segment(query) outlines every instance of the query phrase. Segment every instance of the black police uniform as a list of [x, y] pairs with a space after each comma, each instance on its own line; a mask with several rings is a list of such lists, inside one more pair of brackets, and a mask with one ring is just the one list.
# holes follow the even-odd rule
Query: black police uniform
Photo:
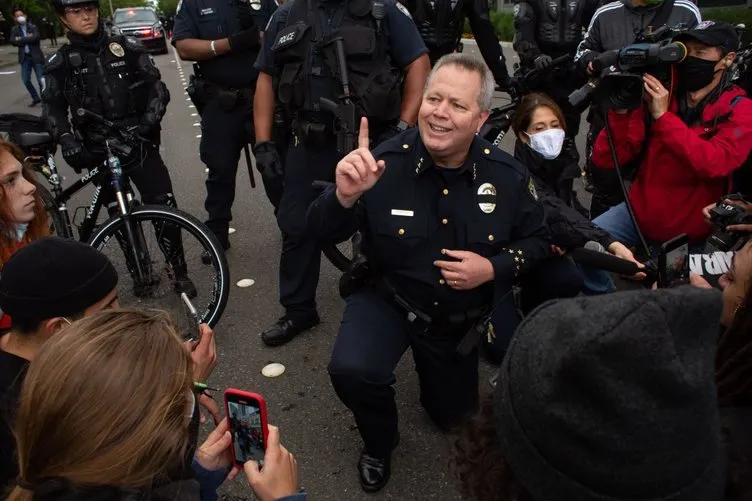
[[515, 30], [514, 47], [520, 58], [521, 67], [525, 70], [536, 68], [543, 69], [544, 74], [532, 84], [532, 90], [548, 94], [561, 107], [567, 125], [566, 130], [567, 142], [573, 146], [565, 150], [559, 161], [578, 165], [580, 156], [573, 142], [579, 131], [582, 113], [569, 104], [568, 95], [585, 83], [585, 74], [573, 64], [556, 68], [549, 73], [545, 73], [545, 66], [552, 60], [567, 54], [573, 59], [582, 36], [583, 27], [587, 26], [599, 4], [599, 0], [515, 0], [514, 19]]
[[317, 196], [311, 184], [315, 180], [332, 180], [335, 167], [343, 154], [337, 150], [332, 113], [320, 109], [319, 98], [327, 98], [336, 102], [342, 92], [340, 84], [333, 72], [337, 67], [333, 43], [322, 49], [316, 41], [326, 42], [338, 34], [344, 37], [347, 66], [358, 114], [367, 116], [372, 127], [371, 137], [378, 137], [379, 130], [386, 131], [400, 118], [402, 69], [427, 52], [409, 15], [392, 0], [379, 1], [385, 10], [383, 20], [377, 20], [372, 13], [375, 2], [371, 0], [330, 1], [326, 2], [291, 0], [282, 5], [274, 14], [265, 32], [262, 51], [256, 63], [258, 69], [271, 76], [275, 84], [277, 99], [293, 122], [293, 134], [285, 161], [284, 178], [284, 191], [278, 213], [278, 223], [284, 238], [280, 267], [280, 301], [287, 312], [276, 325], [265, 331], [263, 338], [267, 344], [281, 344], [297, 333], [318, 323], [315, 298], [319, 275], [321, 254], [320, 245], [306, 230], [305, 216], [308, 205]]
[[[309, 228], [324, 240], [359, 229], [365, 238], [363, 247], [372, 275], [388, 279], [393, 295], [370, 282], [346, 296], [346, 307], [329, 366], [330, 378], [340, 399], [351, 409], [365, 444], [364, 455], [388, 459], [397, 437], [397, 414], [394, 398], [394, 369], [407, 348], [411, 346], [421, 387], [421, 402], [431, 419], [444, 429], [457, 424], [478, 405], [478, 360], [475, 345], [465, 357], [455, 352], [468, 329], [487, 314], [495, 298], [511, 297], [512, 283], [549, 253], [548, 235], [543, 207], [536, 201], [529, 174], [523, 165], [479, 136], [474, 138], [466, 163], [458, 169], [436, 168], [416, 129], [411, 129], [375, 148], [373, 157], [387, 162], [381, 179], [350, 209], [342, 208], [332, 187], [311, 204], [308, 214]], [[442, 249], [471, 251], [492, 260], [496, 280], [468, 291], [456, 291], [446, 283], [434, 261], [448, 259]], [[513, 333], [497, 333], [508, 343]], [[427, 315], [432, 321], [420, 320]]]
[[461, 48], [461, 38], [464, 31], [465, 18], [469, 21], [471, 29], [483, 58], [493, 74], [496, 82], [503, 88], [507, 88], [510, 82], [505, 58], [493, 25], [490, 20], [488, 4], [487, 0], [403, 0], [403, 4], [408, 8], [429, 51], [429, 55], [432, 66], [443, 56]]
[[[255, 142], [253, 123], [253, 99], [258, 71], [253, 67], [260, 45], [245, 51], [231, 51], [223, 55], [199, 62], [193, 67], [198, 69], [194, 74], [198, 79], [193, 97], [201, 118], [201, 128], [200, 157], [209, 170], [206, 186], [207, 192], [205, 207], [208, 214], [207, 225], [215, 234], [225, 249], [229, 248], [228, 230], [232, 215], [231, 209], [235, 198], [237, 169], [241, 153], [245, 145]], [[250, 29], [258, 29], [259, 35], [277, 6], [274, 0], [182, 0], [175, 18], [172, 44], [187, 39], [220, 40]]]
[[[134, 38], [123, 36], [108, 36], [101, 21], [94, 35], [84, 36], [71, 32], [68, 36], [70, 44], [65, 44], [48, 59], [45, 69], [45, 87], [43, 93], [43, 113], [50, 131], [56, 141], [60, 143], [64, 159], [78, 172], [85, 168], [91, 168], [106, 160], [105, 140], [113, 136], [104, 126], [75, 115], [75, 109], [83, 108], [98, 114], [122, 126], [138, 126], [138, 132], [153, 143], [145, 147], [142, 159], [137, 146], [131, 158], [120, 158], [123, 168], [139, 191], [145, 204], [159, 204], [177, 207], [169, 172], [159, 153], [161, 122], [170, 99], [169, 92], [144, 45]], [[188, 281], [179, 228], [169, 225], [159, 232], [164, 242], [163, 248], [176, 250], [170, 259], [177, 275], [176, 287], [184, 289], [190, 295], [195, 295], [195, 287]], [[102, 200], [111, 213], [117, 209], [113, 191], [103, 190]], [[68, 117], [69, 107], [72, 112], [73, 135]]]

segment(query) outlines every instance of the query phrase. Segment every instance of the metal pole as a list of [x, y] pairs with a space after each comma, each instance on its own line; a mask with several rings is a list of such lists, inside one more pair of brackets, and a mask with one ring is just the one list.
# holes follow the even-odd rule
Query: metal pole
[[114, 14], [114, 8], [113, 10], [112, 0], [109, 0], [110, 11], [110, 16], [111, 20]]

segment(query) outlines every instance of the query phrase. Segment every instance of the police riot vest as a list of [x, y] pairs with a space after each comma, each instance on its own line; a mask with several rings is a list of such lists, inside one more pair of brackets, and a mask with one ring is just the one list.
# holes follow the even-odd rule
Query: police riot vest
[[[137, 124], [137, 119], [146, 109], [148, 101], [148, 88], [140, 81], [135, 73], [135, 62], [130, 60], [136, 55], [128, 45], [138, 43], [129, 41], [126, 37], [117, 36], [104, 39], [97, 52], [80, 48], [75, 45], [67, 45], [62, 48], [67, 66], [66, 98], [72, 109], [82, 107], [114, 121], [121, 121], [132, 117]], [[77, 121], [75, 113], [72, 120]]]
[[415, 9], [413, 16], [422, 38], [427, 47], [430, 51], [443, 55], [453, 52], [459, 43], [464, 27], [464, 0], [416, 0]]
[[317, 0], [295, 0], [284, 28], [280, 30], [272, 46], [275, 62], [280, 69], [277, 88], [277, 98], [290, 115], [299, 111], [320, 111], [319, 98], [325, 97], [336, 101], [342, 93], [341, 81], [335, 39], [342, 37], [344, 44], [346, 66], [353, 100], [361, 115], [377, 121], [387, 121], [396, 119], [400, 113], [402, 73], [392, 62], [388, 52], [387, 34], [382, 22], [377, 22], [373, 12], [374, 0], [351, 0], [340, 6], [332, 18], [330, 30], [326, 25], [325, 15]]
[[582, 17], [585, 4], [583, 0], [538, 0], [535, 11], [538, 22], [537, 41], [542, 53], [555, 57], [568, 53], [575, 48], [582, 38]]

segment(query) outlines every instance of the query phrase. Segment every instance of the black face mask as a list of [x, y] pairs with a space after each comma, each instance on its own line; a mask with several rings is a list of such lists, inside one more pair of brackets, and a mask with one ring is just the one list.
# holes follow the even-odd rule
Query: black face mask
[[710, 61], [692, 56], [688, 56], [682, 63], [678, 65], [678, 78], [679, 86], [686, 91], [693, 92], [697, 91], [707, 86], [712, 82], [716, 72], [715, 67], [719, 61]]

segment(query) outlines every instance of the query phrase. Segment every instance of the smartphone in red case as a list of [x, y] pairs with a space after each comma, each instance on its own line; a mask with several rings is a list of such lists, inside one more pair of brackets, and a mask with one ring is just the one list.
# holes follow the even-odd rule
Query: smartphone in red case
[[263, 467], [264, 455], [268, 438], [268, 425], [265, 401], [261, 395], [243, 390], [228, 388], [224, 394], [226, 416], [229, 421], [233, 443], [232, 450], [233, 461], [236, 466], [242, 469], [245, 462], [256, 459], [261, 469]]

